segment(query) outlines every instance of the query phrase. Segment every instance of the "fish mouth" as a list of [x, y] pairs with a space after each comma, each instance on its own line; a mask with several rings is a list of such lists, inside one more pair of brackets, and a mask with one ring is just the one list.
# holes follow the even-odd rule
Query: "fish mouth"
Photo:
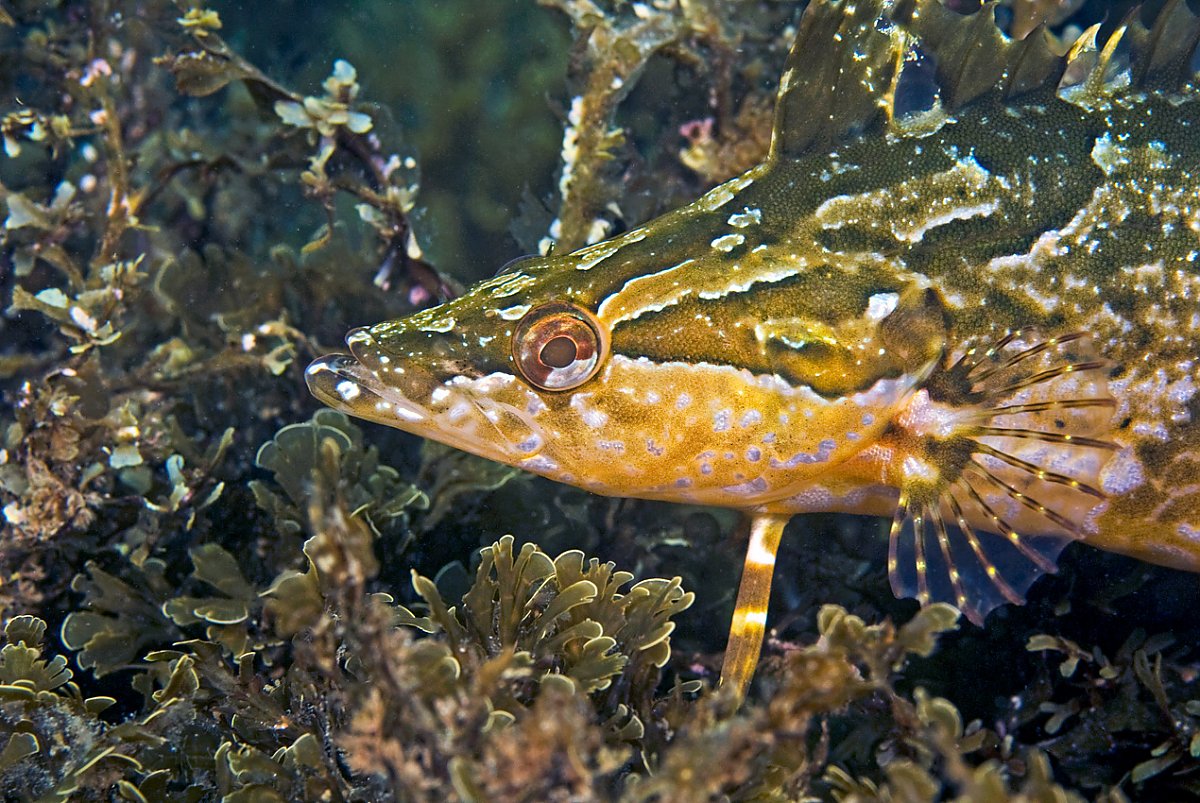
[[[350, 415], [435, 440], [471, 453], [512, 465], [536, 457], [544, 441], [537, 426], [511, 407], [476, 395], [469, 381], [441, 381], [415, 359], [404, 359], [381, 348], [367, 329], [355, 329], [345, 339], [351, 354], [337, 353], [318, 358], [307, 367], [305, 377], [310, 392], [323, 404]], [[505, 420], [510, 430], [517, 419], [521, 419], [520, 433], [504, 431], [497, 422]]]
[[[306, 368], [305, 377], [310, 392], [324, 404], [354, 416], [416, 432], [421, 435], [422, 425], [427, 426], [432, 413], [427, 407], [415, 401], [419, 391], [427, 391], [433, 381], [431, 377], [411, 366], [390, 365], [393, 361], [364, 327], [350, 331], [346, 339], [351, 354], [338, 353], [317, 358]], [[390, 373], [396, 377], [391, 381], [385, 380], [384, 376]]]
[[375, 372], [365, 366], [354, 356], [343, 354], [332, 354], [314, 360], [306, 369], [305, 378], [310, 392], [325, 405], [357, 417], [405, 429], [416, 430], [431, 417], [429, 411], [383, 382]]

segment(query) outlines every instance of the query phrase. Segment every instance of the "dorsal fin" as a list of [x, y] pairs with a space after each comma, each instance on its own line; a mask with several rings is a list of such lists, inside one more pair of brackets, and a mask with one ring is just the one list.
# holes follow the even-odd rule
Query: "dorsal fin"
[[904, 65], [921, 55], [933, 57], [941, 106], [950, 112], [992, 90], [1007, 98], [1058, 82], [1067, 62], [1041, 27], [1023, 40], [1010, 40], [995, 24], [993, 3], [972, 14], [962, 15], [945, 8], [939, 0], [856, 0], [814, 0], [804, 14], [781, 81], [771, 155], [794, 158], [853, 134], [861, 134], [890, 125], [894, 121], [896, 89]]
[[786, 62], [779, 91], [770, 157], [797, 157], [838, 140], [851, 133], [881, 128], [890, 118], [897, 81], [908, 45], [907, 36], [887, 19], [878, 0], [847, 2], [840, 0], [813, 0], [801, 19], [799, 30]]
[[1178, 90], [1193, 80], [1192, 63], [1200, 38], [1200, 18], [1189, 9], [1186, 0], [1168, 0], [1151, 20], [1143, 20], [1144, 14], [1131, 15], [1128, 34], [1131, 45], [1132, 85], [1140, 89], [1153, 89]]
[[[947, 9], [941, 0], [813, 0], [803, 17], [781, 81], [771, 149], [772, 158], [796, 158], [854, 136], [890, 128], [897, 133], [906, 133], [895, 121], [896, 89], [906, 63], [928, 58], [935, 65], [937, 104], [949, 113], [989, 95], [1004, 101], [1038, 90], [1056, 91], [1068, 67], [1073, 65], [1077, 87], [1070, 100], [1087, 106], [1128, 90], [1178, 90], [1193, 81], [1192, 63], [1200, 40], [1200, 18], [1189, 9], [1186, 0], [1171, 0], [1132, 12], [1097, 48], [1095, 27], [1089, 29], [1070, 47], [1061, 46], [1041, 25], [1022, 40], [1010, 39], [995, 23], [995, 0], [966, 15]], [[1117, 44], [1129, 49], [1128, 81], [1112, 81]]]
[[995, 21], [995, 2], [988, 3], [972, 14], [963, 15], [946, 8], [940, 0], [899, 0], [891, 16], [936, 60], [941, 103], [945, 109], [952, 111], [990, 92], [997, 92], [1005, 99], [1051, 84], [1057, 84], [1066, 66], [1066, 60], [1042, 25], [1022, 40], [1012, 40], [1000, 30]]

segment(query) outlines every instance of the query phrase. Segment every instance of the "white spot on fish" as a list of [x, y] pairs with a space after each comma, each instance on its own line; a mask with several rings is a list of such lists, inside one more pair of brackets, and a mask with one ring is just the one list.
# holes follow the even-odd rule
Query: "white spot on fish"
[[399, 405], [395, 405], [394, 410], [398, 418], [412, 422], [417, 422], [422, 421], [426, 416], [414, 409]]
[[998, 210], [1000, 202], [993, 200], [981, 204], [950, 208], [941, 213], [924, 219], [917, 226], [907, 227], [892, 225], [893, 233], [898, 239], [913, 243], [921, 242], [925, 233], [933, 229], [960, 220], [966, 220], [974, 217], [989, 216]]
[[762, 211], [758, 208], [745, 207], [743, 211], [731, 214], [727, 221], [728, 225], [738, 228], [743, 228], [761, 223], [762, 219]]
[[866, 313], [866, 317], [872, 321], [881, 321], [889, 315], [896, 309], [899, 299], [899, 294], [894, 292], [888, 292], [871, 295], [869, 299]]
[[821, 441], [815, 453], [799, 452], [786, 461], [781, 461], [772, 457], [770, 464], [772, 468], [781, 469], [791, 469], [803, 464], [825, 463], [836, 447], [836, 443], [831, 439], [826, 439]]
[[[493, 286], [491, 297], [495, 299], [507, 298], [517, 293], [536, 282], [535, 277], [520, 273], [503, 274], [499, 277], [502, 281]], [[485, 282], [483, 286], [488, 286]]]
[[575, 266], [577, 270], [586, 271], [591, 269], [606, 259], [615, 254], [624, 246], [644, 240], [648, 232], [642, 228], [638, 228], [607, 242], [599, 243], [584, 250], [577, 255], [582, 258]]
[[449, 385], [464, 385], [469, 387], [471, 393], [483, 396], [489, 396], [506, 387], [516, 381], [514, 375], [501, 372], [495, 372], [475, 379], [462, 376], [455, 377], [449, 381]]
[[699, 199], [696, 203], [698, 207], [708, 212], [715, 211], [734, 199], [742, 190], [751, 185], [758, 176], [766, 167], [767, 162], [757, 168], [734, 178], [714, 188]]
[[[752, 481], [745, 482], [737, 485], [727, 486], [721, 489], [727, 493], [740, 496], [753, 496], [764, 492], [769, 488], [768, 484], [764, 478], [760, 477]], [[747, 562], [755, 562], [751, 556], [753, 555], [755, 543], [753, 541], [747, 558]]]
[[[695, 260], [690, 258], [655, 273], [638, 276], [626, 281], [622, 287], [603, 301], [597, 309], [597, 315], [603, 319], [611, 318], [610, 325], [624, 320], [636, 318], [642, 314], [664, 308], [670, 303], [676, 303], [680, 297], [691, 292], [690, 288], [683, 289], [671, 299], [658, 306], [635, 307], [624, 303], [629, 297], [640, 298], [643, 292], [643, 286], [648, 284], [652, 287], [663, 278], [692, 264]], [[612, 310], [615, 306], [619, 310]]]
[[496, 312], [502, 319], [511, 321], [520, 319], [531, 309], [531, 305], [526, 304], [524, 305], [518, 305], [499, 310]]
[[343, 401], [350, 402], [357, 398], [361, 392], [361, 388], [355, 383], [349, 380], [343, 380], [337, 384], [336, 391]]
[[570, 405], [579, 414], [582, 421], [589, 427], [598, 429], [605, 426], [608, 422], [609, 418], [607, 414], [602, 411], [592, 407], [587, 406], [586, 400], [591, 394], [583, 394], [572, 397]]
[[739, 233], [732, 233], [715, 238], [711, 243], [711, 247], [717, 250], [727, 253], [731, 251], [745, 242], [745, 236]]
[[[522, 468], [529, 471], [537, 473], [543, 473], [556, 471], [558, 467], [557, 463], [551, 459], [543, 455], [537, 455], [521, 461], [518, 465]], [[562, 480], [566, 482], [571, 482], [572, 480], [567, 479], [567, 475], [563, 475]]]
[[767, 611], [763, 610], [750, 610], [745, 612], [743, 619], [745, 626], [753, 626], [757, 628], [764, 628], [767, 618]]
[[1100, 479], [1101, 489], [1107, 494], [1114, 497], [1126, 494], [1141, 486], [1145, 481], [1145, 473], [1143, 465], [1134, 453], [1132, 448], [1126, 447], [1118, 451], [1107, 463], [1101, 473]]
[[774, 553], [767, 549], [760, 539], [756, 538], [752, 538], [746, 556], [746, 562], [762, 566], [770, 566], [774, 565], [776, 561], [776, 557]]
[[915, 456], [910, 455], [904, 458], [902, 465], [902, 470], [906, 480], [914, 479], [932, 483], [937, 481], [939, 477], [939, 472], [936, 466]]
[[728, 295], [743, 292], [755, 284], [764, 283], [774, 283], [800, 274], [800, 268], [807, 266], [807, 261], [798, 254], [793, 259], [789, 259], [790, 266], [755, 275], [751, 274], [745, 281], [731, 282], [718, 290], [706, 290], [698, 293], [698, 297], [704, 299], [720, 299]]
[[1091, 155], [1093, 162], [1107, 175], [1111, 176], [1120, 168], [1126, 166], [1130, 163], [1130, 148], [1115, 144], [1110, 133], [1106, 133], [1095, 140]]
[[740, 422], [741, 429], [747, 428], [761, 422], [762, 418], [761, 413], [757, 410], [748, 410], [743, 415]]
[[445, 333], [452, 330], [456, 324], [456, 320], [452, 317], [447, 316], [434, 320], [427, 324], [420, 327], [420, 331], [440, 333]]
[[731, 410], [724, 409], [717, 412], [714, 417], [714, 423], [713, 432], [722, 432], [727, 431], [730, 427]]
[[1169, 434], [1165, 425], [1160, 422], [1155, 423], [1145, 422], [1138, 422], [1133, 427], [1134, 433], [1141, 436], [1148, 436], [1164, 442], [1169, 440]]

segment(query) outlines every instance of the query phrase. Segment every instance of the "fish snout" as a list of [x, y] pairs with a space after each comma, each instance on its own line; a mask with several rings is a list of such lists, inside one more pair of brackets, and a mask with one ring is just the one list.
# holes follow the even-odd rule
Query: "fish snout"
[[351, 354], [338, 353], [324, 356], [313, 361], [306, 370], [305, 379], [311, 393], [324, 404], [357, 417], [409, 430], [417, 429], [429, 420], [428, 399], [436, 382], [429, 373], [413, 362], [400, 360], [384, 351], [366, 327], [350, 331], [346, 340]]

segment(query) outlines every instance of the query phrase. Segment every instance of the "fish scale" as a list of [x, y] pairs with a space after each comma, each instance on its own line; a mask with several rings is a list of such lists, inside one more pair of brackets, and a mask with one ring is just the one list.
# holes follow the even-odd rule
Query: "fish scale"
[[[785, 524], [797, 512], [840, 511], [891, 517], [888, 575], [898, 595], [954, 604], [978, 625], [996, 605], [1019, 601], [1072, 539], [1181, 569], [1200, 570], [1200, 425], [1195, 422], [1200, 320], [1200, 158], [1195, 131], [1200, 109], [1191, 69], [1200, 23], [1181, 0], [1165, 3], [1154, 20], [1133, 13], [1097, 49], [1092, 28], [1063, 56], [1043, 30], [1015, 42], [996, 29], [992, 6], [963, 17], [930, 0], [817, 0], [805, 11], [781, 81], [770, 154], [763, 163], [687, 205], [610, 240], [570, 253], [525, 259], [445, 305], [350, 333], [348, 354], [319, 358], [308, 370], [309, 387], [325, 404], [602, 494], [726, 506], [746, 512], [752, 530], [721, 681], [743, 696], [759, 655], [774, 564]], [[896, 97], [909, 64], [931, 75], [937, 91], [931, 107], [897, 114]]]

